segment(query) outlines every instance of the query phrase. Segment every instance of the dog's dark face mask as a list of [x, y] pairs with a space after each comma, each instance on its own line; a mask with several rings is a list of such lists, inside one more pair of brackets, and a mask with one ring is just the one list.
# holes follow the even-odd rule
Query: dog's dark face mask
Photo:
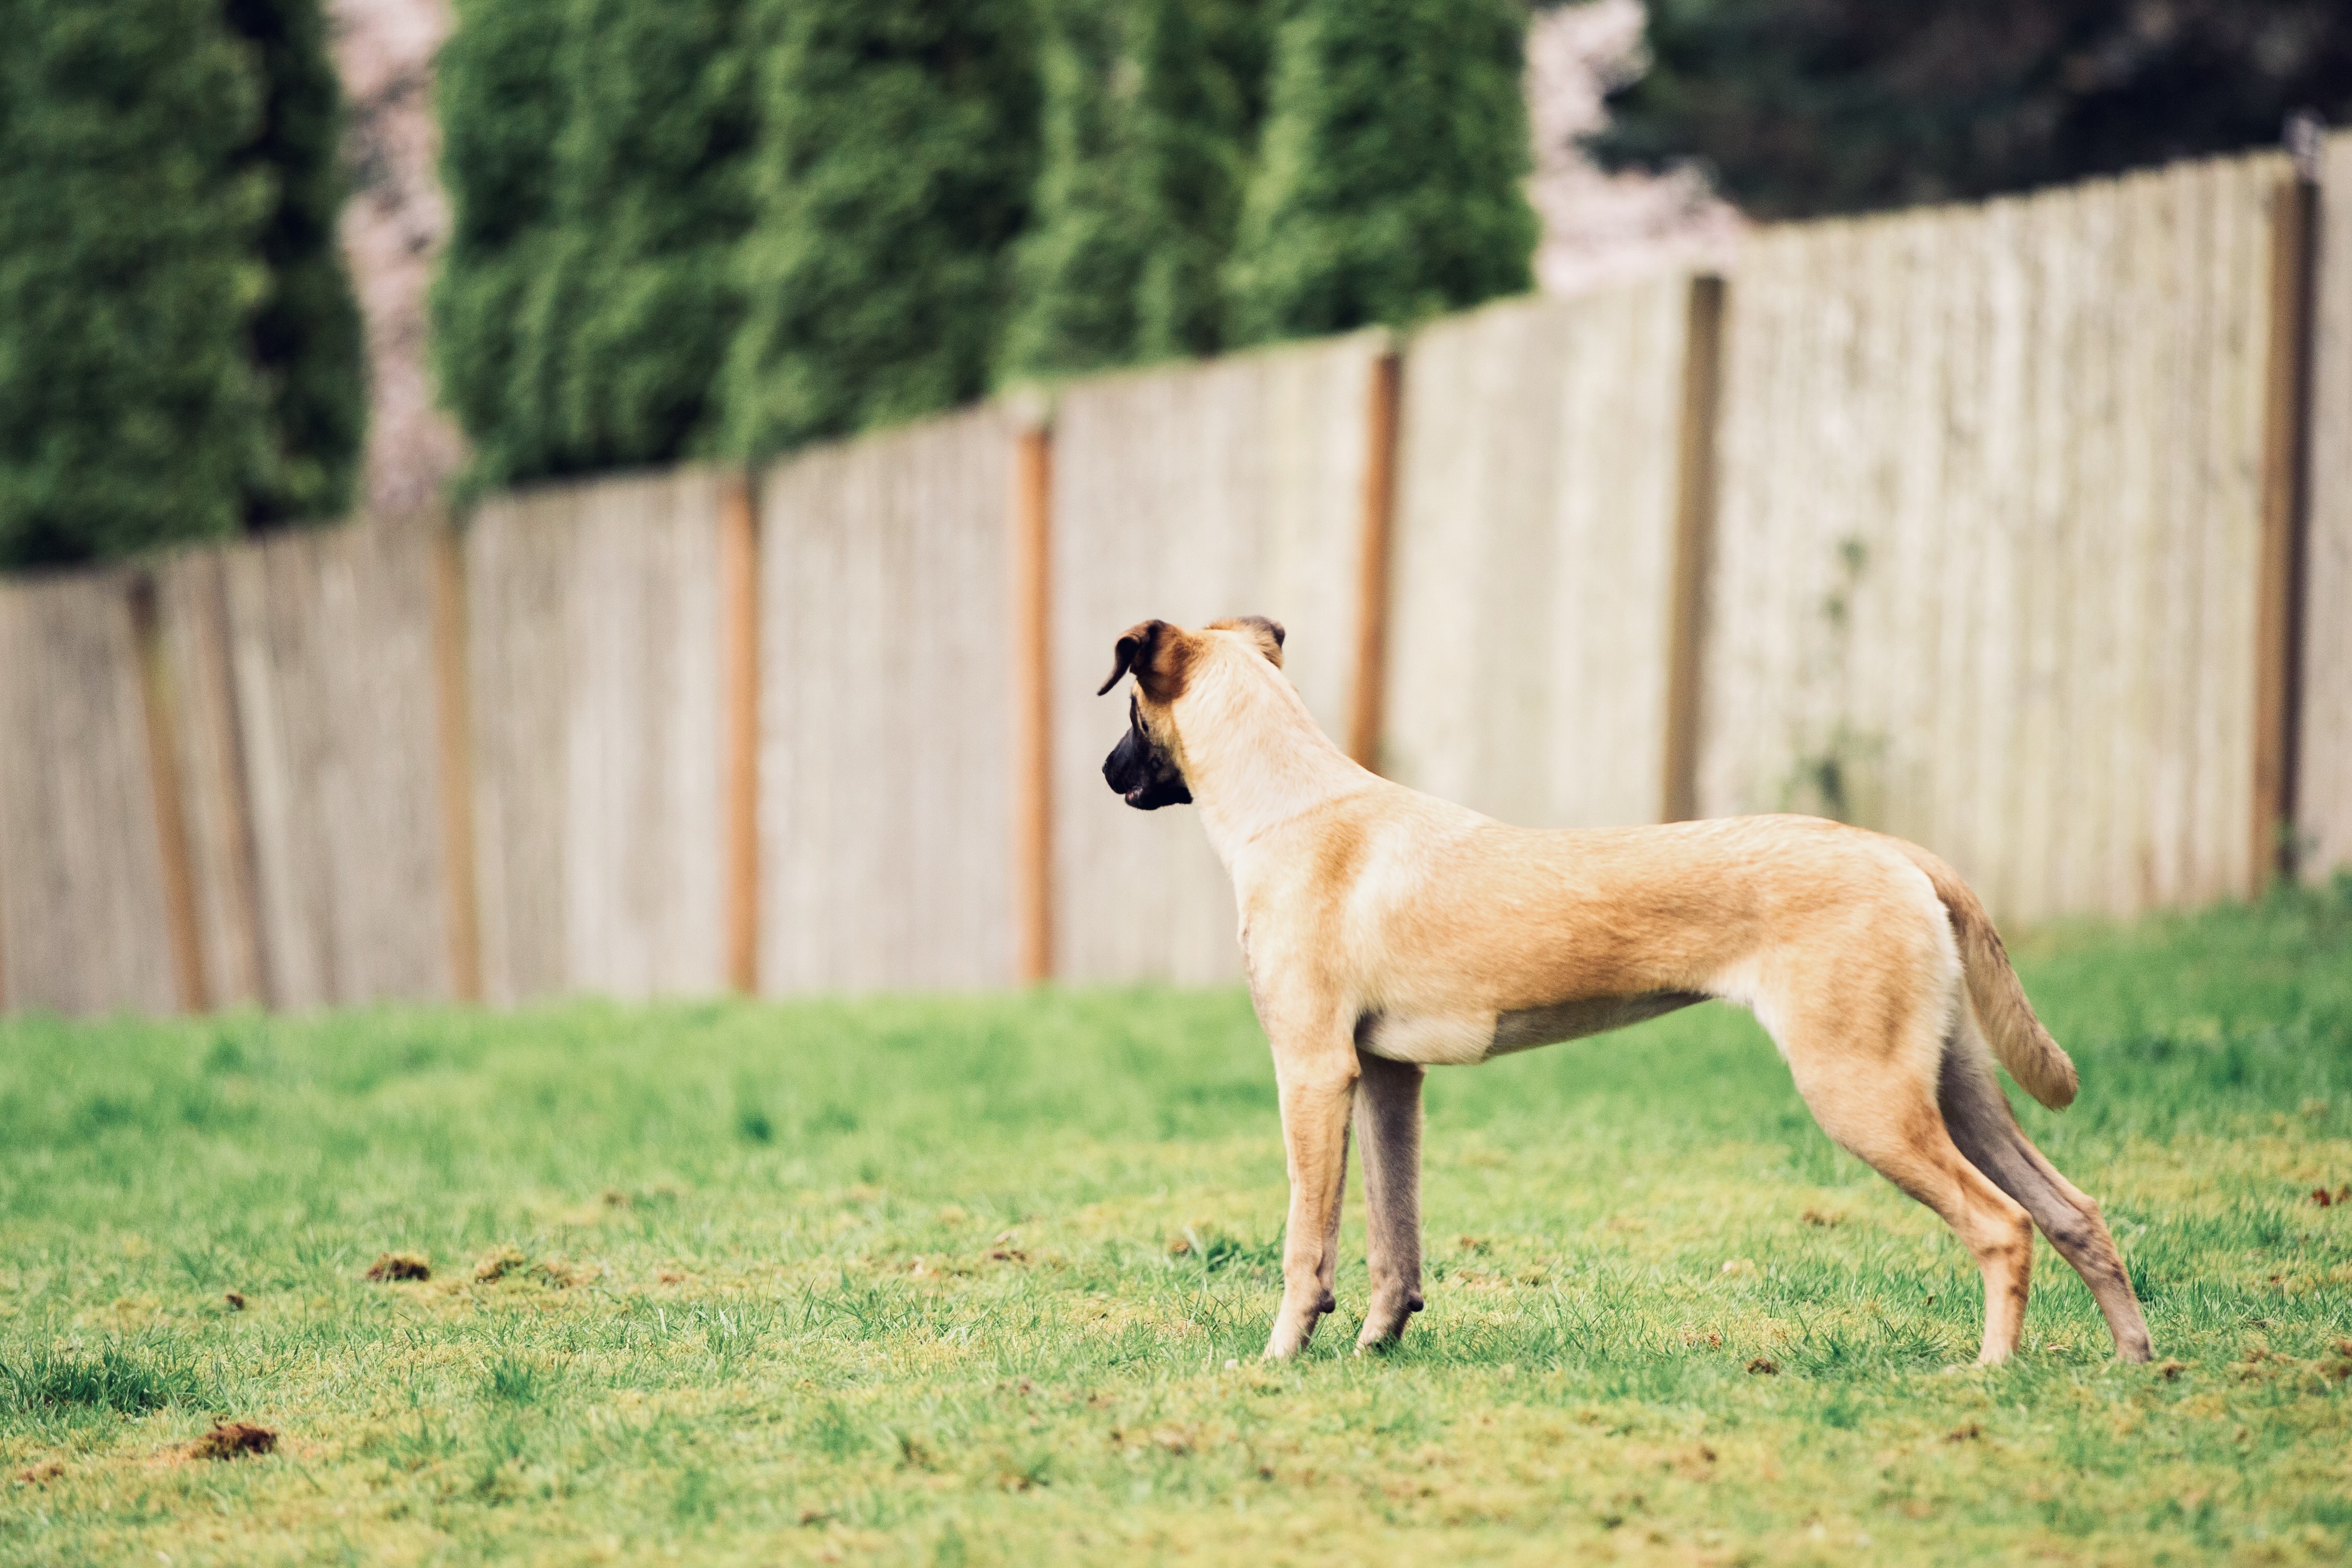
[[1192, 802], [1180, 767], [1168, 751], [1150, 737], [1141, 720], [1139, 701], [1130, 696], [1130, 728], [1103, 763], [1103, 773], [1110, 788], [1135, 809], [1149, 810]]

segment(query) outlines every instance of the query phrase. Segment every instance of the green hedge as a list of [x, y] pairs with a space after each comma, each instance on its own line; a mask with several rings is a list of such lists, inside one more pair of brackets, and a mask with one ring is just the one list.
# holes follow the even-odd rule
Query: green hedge
[[1519, 0], [1294, 0], [1278, 33], [1266, 127], [1229, 273], [1232, 335], [1244, 343], [1335, 332], [1370, 323], [1397, 324], [1529, 288], [1538, 223], [1520, 186], [1531, 161], [1521, 81], [1527, 8]]
[[1024, 224], [1036, 170], [1036, 72], [1029, 0], [754, 0], [762, 53], [759, 99], [762, 122], [754, 190], [758, 216], [742, 250], [740, 274], [750, 295], [746, 321], [733, 345], [725, 385], [731, 447], [746, 454], [920, 415], [976, 396], [985, 388], [1006, 300], [1005, 250]]
[[717, 453], [743, 458], [928, 413], [983, 395], [993, 380], [1212, 353], [1228, 344], [1402, 321], [1527, 286], [1536, 227], [1517, 186], [1528, 161], [1518, 82], [1524, 6], [1508, 0], [734, 0], [632, 8], [614, 0], [458, 0], [459, 26], [442, 59], [439, 105], [456, 228], [436, 297], [443, 394], [476, 445], [476, 480], [492, 483]]
[[59, 0], [0, 0], [0, 565], [73, 562], [340, 508], [347, 497], [358, 448], [363, 395], [355, 311], [333, 247], [336, 107], [314, 3], [221, 5], [202, 0], [114, 0], [104, 7]]
[[747, 182], [754, 121], [742, 0], [677, 0], [656, 8], [617, 0], [460, 0], [459, 25], [439, 64], [445, 177], [454, 205], [452, 243], [435, 292], [436, 350], [445, 397], [475, 443], [478, 480], [494, 482], [674, 460], [714, 450], [720, 432], [714, 382], [741, 311], [732, 267], [750, 216]]
[[1044, 0], [1045, 160], [1034, 224], [1016, 252], [1016, 307], [1004, 353], [1005, 369], [1014, 375], [1076, 372], [1109, 365], [1213, 353], [1223, 342], [1221, 271], [1232, 246], [1258, 110], [1267, 36], [1264, 6], [1224, 0]]

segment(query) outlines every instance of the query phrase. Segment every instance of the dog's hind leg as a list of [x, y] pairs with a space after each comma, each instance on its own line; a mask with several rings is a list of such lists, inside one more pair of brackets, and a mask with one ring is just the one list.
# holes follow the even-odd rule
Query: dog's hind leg
[[1360, 1079], [1354, 1122], [1362, 1160], [1367, 1211], [1367, 1247], [1371, 1287], [1370, 1299], [1358, 1342], [1359, 1352], [1399, 1337], [1412, 1313], [1422, 1309], [1419, 1194], [1423, 1068], [1418, 1064], [1397, 1062], [1359, 1051]]
[[2122, 1258], [2095, 1203], [2067, 1182], [2025, 1136], [1994, 1076], [1989, 1055], [1965, 1013], [1942, 1058], [1937, 1099], [1951, 1137], [1967, 1160], [2025, 1208], [2056, 1249], [2083, 1278], [2107, 1321], [2120, 1360], [2146, 1363], [2152, 1353], [2151, 1340]]
[[1799, 1090], [1829, 1136], [1944, 1219], [1969, 1249], [1984, 1276], [1986, 1315], [1979, 1363], [1998, 1363], [2014, 1352], [2021, 1330], [2032, 1258], [2032, 1225], [2026, 1211], [1960, 1153], [1947, 1129], [1933, 1095], [1931, 1043], [1915, 1037], [1927, 1024], [1916, 1015], [1903, 1021], [1897, 1010], [1849, 1005], [1846, 999], [1823, 997], [1791, 1024], [1783, 1043]]

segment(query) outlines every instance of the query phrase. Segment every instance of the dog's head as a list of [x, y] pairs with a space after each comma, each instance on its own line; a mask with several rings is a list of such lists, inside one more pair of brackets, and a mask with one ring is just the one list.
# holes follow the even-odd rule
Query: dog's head
[[1128, 731], [1106, 759], [1102, 771], [1110, 788], [1138, 810], [1192, 803], [1172, 710], [1200, 663], [1216, 652], [1209, 634], [1230, 632], [1246, 640], [1277, 668], [1281, 662], [1284, 632], [1279, 624], [1264, 617], [1251, 616], [1216, 622], [1196, 635], [1158, 619], [1142, 622], [1121, 634], [1115, 646], [1114, 668], [1097, 693], [1106, 694], [1130, 672], [1135, 676]]

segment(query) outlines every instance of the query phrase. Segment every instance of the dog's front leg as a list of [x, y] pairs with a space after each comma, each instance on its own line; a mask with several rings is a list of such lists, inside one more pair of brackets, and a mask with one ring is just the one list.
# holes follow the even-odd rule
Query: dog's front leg
[[1370, 1297], [1357, 1348], [1361, 1351], [1400, 1337], [1412, 1314], [1422, 1310], [1419, 1194], [1423, 1067], [1362, 1053], [1355, 1117], [1364, 1173]]
[[1290, 1189], [1284, 1253], [1284, 1295], [1265, 1354], [1275, 1359], [1294, 1356], [1304, 1347], [1320, 1317], [1335, 1306], [1328, 1284], [1337, 1251], [1337, 1223], [1344, 1179], [1348, 1131], [1357, 1077], [1355, 1056], [1341, 1036], [1339, 1048], [1294, 1053], [1276, 1048], [1276, 1065]]

